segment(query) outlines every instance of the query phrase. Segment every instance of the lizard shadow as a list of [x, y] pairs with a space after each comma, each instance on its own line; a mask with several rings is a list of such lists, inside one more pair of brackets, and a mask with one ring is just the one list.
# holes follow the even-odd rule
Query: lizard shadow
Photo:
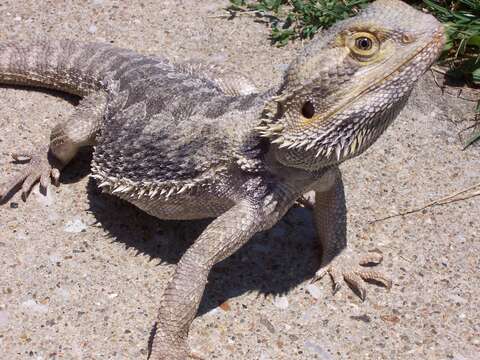
[[46, 88], [42, 87], [37, 87], [24, 85], [8, 84], [0, 84], [0, 88], [3, 89], [21, 90], [27, 92], [34, 92], [41, 93], [64, 100], [75, 106], [79, 104], [81, 98], [78, 96], [64, 92]]
[[[215, 265], [209, 275], [208, 282], [197, 315], [201, 315], [217, 307], [228, 299], [245, 293], [256, 292], [261, 296], [285, 294], [292, 288], [306, 280], [312, 278], [319, 265], [320, 251], [309, 209], [295, 206], [285, 216], [282, 220], [270, 230], [257, 234], [244, 246], [230, 257]], [[158, 219], [147, 214], [128, 203], [113, 196], [102, 194], [91, 179], [88, 184], [88, 194], [90, 210], [97, 221], [109, 234], [113, 241], [122, 243], [128, 248], [136, 248], [138, 256], [145, 255], [161, 263], [176, 264], [188, 248], [211, 221], [211, 219], [190, 221], [168, 221]]]
[[[320, 250], [309, 209], [295, 206], [271, 229], [256, 235], [244, 246], [230, 257], [215, 265], [209, 275], [209, 279], [197, 315], [202, 315], [231, 298], [255, 291], [261, 296], [277, 295], [284, 294], [307, 279], [312, 278], [319, 266]], [[128, 248], [136, 248], [138, 256], [147, 255], [153, 260], [159, 259], [160, 263], [176, 264], [188, 248], [211, 221], [210, 219], [191, 221], [171, 221], [161, 220], [151, 216], [132, 205], [113, 196], [104, 194], [99, 190], [94, 181], [90, 180], [87, 187], [87, 194], [90, 206], [89, 210], [114, 241], [122, 243]], [[85, 148], [75, 157], [62, 174], [60, 180], [61, 184], [75, 183], [89, 174], [92, 155], [91, 149]], [[7, 202], [10, 197], [5, 197], [1, 203]]]

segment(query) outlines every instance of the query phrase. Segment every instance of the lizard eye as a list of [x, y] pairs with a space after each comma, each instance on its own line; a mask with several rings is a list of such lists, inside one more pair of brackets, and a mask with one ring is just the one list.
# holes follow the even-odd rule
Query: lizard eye
[[347, 41], [347, 45], [350, 49], [354, 57], [361, 61], [367, 61], [371, 59], [380, 49], [380, 45], [379, 41], [376, 36], [371, 33], [365, 32], [358, 32], [350, 35]]
[[371, 49], [373, 45], [372, 40], [366, 37], [360, 37], [355, 40], [355, 46], [359, 49], [365, 51], [366, 51]]
[[301, 110], [302, 116], [308, 119], [311, 119], [315, 114], [315, 109], [314, 104], [310, 101], [306, 101], [303, 105]]

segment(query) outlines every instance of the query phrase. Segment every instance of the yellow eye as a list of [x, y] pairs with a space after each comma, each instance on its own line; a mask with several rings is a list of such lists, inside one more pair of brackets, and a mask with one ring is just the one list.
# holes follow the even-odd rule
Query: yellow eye
[[379, 41], [376, 36], [371, 33], [365, 32], [358, 32], [350, 35], [347, 41], [347, 46], [351, 49], [352, 53], [358, 60], [363, 61], [368, 61], [372, 57], [379, 51], [380, 47]]
[[367, 51], [371, 49], [373, 45], [373, 44], [371, 39], [367, 37], [360, 37], [355, 40], [355, 46], [359, 49], [363, 51]]

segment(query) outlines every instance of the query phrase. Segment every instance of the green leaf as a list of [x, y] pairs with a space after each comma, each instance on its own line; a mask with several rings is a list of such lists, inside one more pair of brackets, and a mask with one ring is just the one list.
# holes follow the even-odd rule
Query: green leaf
[[467, 45], [472, 46], [476, 46], [480, 48], [480, 34], [472, 36], [468, 39]]
[[479, 140], [480, 140], [480, 130], [479, 130], [475, 132], [465, 141], [465, 142], [463, 150], [467, 149], [468, 147]]
[[[476, 85], [480, 85], [480, 64], [479, 67], [472, 71], [472, 80]], [[480, 109], [477, 108], [478, 111], [476, 112], [480, 112]], [[480, 107], [480, 102], [479, 105]]]

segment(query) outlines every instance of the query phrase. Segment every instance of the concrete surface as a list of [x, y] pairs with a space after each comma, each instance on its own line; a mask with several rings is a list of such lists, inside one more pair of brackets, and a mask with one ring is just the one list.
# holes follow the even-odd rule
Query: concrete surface
[[[350, 244], [360, 252], [378, 248], [385, 254], [383, 269], [395, 279], [391, 292], [369, 284], [367, 300], [363, 303], [346, 287], [332, 297], [330, 281], [308, 285], [318, 266], [319, 251], [308, 210], [296, 207], [272, 230], [256, 236], [249, 244], [214, 269], [189, 339], [193, 348], [210, 359], [438, 359], [472, 360], [480, 358], [479, 197], [428, 209], [418, 213], [370, 224], [374, 219], [406, 209], [417, 207], [480, 182], [479, 146], [463, 151], [457, 133], [468, 124], [460, 121], [472, 116], [474, 103], [441, 92], [428, 74], [419, 84], [406, 110], [374, 147], [364, 155], [343, 165], [347, 194]], [[147, 341], [155, 318], [158, 301], [179, 257], [207, 222], [166, 222], [157, 220], [122, 202], [100, 194], [87, 178], [89, 156], [87, 152], [63, 173], [62, 185], [43, 197], [36, 190], [25, 204], [16, 195], [0, 208], [0, 359], [146, 359]], [[250, 75], [262, 89], [280, 80], [281, 71], [303, 45], [299, 42], [281, 50], [269, 45], [267, 28], [246, 15], [230, 21], [220, 17], [225, 1], [24, 1], [0, 1], [2, 17], [0, 39], [27, 38], [41, 34], [91, 41], [107, 41], [142, 52], [160, 54], [171, 59], [197, 58], [229, 64]], [[8, 157], [10, 151], [46, 142], [52, 125], [70, 114], [74, 106], [58, 94], [0, 87], [0, 166], [2, 177], [17, 170]]]

